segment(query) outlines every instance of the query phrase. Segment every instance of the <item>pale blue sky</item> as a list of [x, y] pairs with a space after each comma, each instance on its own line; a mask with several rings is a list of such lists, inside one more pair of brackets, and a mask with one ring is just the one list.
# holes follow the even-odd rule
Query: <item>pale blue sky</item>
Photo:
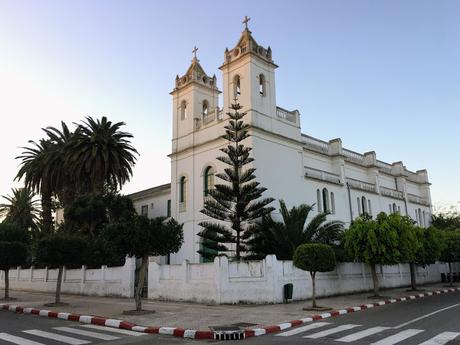
[[171, 132], [171, 96], [175, 75], [184, 73], [190, 62], [193, 45], [199, 46], [198, 57], [208, 74], [216, 74], [220, 84], [221, 78], [218, 68], [223, 61], [225, 47], [233, 48], [243, 28], [241, 21], [245, 15], [251, 16], [250, 28], [258, 42], [272, 47], [274, 60], [280, 66], [276, 73], [277, 104], [286, 109], [300, 109], [303, 132], [326, 140], [341, 136], [345, 147], [361, 152], [375, 150], [379, 159], [390, 162], [402, 160], [410, 170], [428, 168], [434, 202], [460, 201], [460, 163], [458, 158], [460, 115], [460, 1], [343, 1], [113, 1], [38, 1], [0, 0], [0, 116], [2, 120], [0, 186], [0, 194], [8, 193], [18, 165], [14, 158], [29, 139], [40, 139], [40, 127], [81, 120], [85, 115], [102, 116], [127, 123], [126, 129], [135, 135], [134, 143], [141, 154], [132, 181], [124, 189], [129, 192], [169, 182], [169, 159]]

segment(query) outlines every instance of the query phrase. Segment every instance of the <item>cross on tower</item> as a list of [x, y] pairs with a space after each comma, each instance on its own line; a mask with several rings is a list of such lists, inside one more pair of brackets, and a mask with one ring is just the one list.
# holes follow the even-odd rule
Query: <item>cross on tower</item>
[[194, 57], [196, 60], [196, 53], [198, 50], [198, 49], [195, 45], [192, 51], [193, 55], [194, 53]]
[[248, 22], [249, 22], [251, 18], [250, 18], [246, 16], [245, 17], [242, 23], [245, 24], [245, 28], [247, 31], [248, 27]]

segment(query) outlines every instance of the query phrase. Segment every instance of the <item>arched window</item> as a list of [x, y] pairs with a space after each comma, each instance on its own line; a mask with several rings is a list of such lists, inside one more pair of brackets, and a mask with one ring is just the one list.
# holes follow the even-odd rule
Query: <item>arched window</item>
[[187, 181], [185, 176], [183, 176], [180, 178], [179, 195], [179, 203], [184, 204], [186, 201], [186, 195]]
[[363, 195], [361, 198], [361, 202], [362, 214], [366, 214], [368, 213], [367, 210], [367, 204], [366, 199]]
[[265, 92], [266, 86], [265, 76], [262, 74], [260, 74], [259, 77], [259, 93], [261, 96], [265, 96]]
[[208, 115], [208, 106], [209, 108], [208, 101], [206, 100], [204, 100], [202, 104], [202, 113], [203, 119], [206, 119]]
[[214, 186], [214, 172], [212, 167], [211, 166], [207, 166], [204, 172], [203, 178], [204, 176], [204, 190], [203, 190], [205, 198], [207, 195], [208, 197], [209, 192]]
[[371, 217], [372, 215], [371, 201], [372, 200], [368, 199], [368, 213]]
[[185, 100], [184, 99], [181, 103], [181, 110], [180, 108], [181, 114], [181, 120], [185, 120], [187, 116], [187, 104]]
[[331, 213], [334, 214], [335, 214], [336, 210], [335, 212], [335, 199], [334, 194], [332, 191], [330, 195], [331, 199], [330, 198], [331, 202]]
[[397, 206], [394, 202], [392, 208], [393, 206], [393, 213], [396, 213], [397, 211]]
[[234, 97], [236, 98], [240, 96], [241, 94], [241, 90], [240, 77], [239, 75], [235, 75], [233, 82], [234, 86]]
[[317, 189], [317, 203], [318, 213], [321, 213], [322, 211], [321, 193], [320, 189]]
[[323, 212], [330, 212], [329, 198], [329, 194], [327, 189], [325, 188], [323, 188], [322, 193], [322, 200]]

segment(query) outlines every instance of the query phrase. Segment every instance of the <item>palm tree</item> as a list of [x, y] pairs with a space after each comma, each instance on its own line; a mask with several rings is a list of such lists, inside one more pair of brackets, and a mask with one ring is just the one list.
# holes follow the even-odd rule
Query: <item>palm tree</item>
[[91, 117], [87, 117], [85, 121], [79, 125], [71, 150], [71, 154], [66, 157], [69, 168], [75, 175], [76, 182], [80, 185], [87, 185], [90, 192], [96, 195], [102, 195], [104, 191], [104, 187], [108, 185], [114, 189], [119, 188], [132, 177], [132, 168], [135, 164], [137, 151], [132, 147], [129, 139], [133, 137], [130, 133], [120, 131], [120, 128], [126, 124], [122, 122], [113, 123], [105, 117], [96, 120]]
[[322, 243], [332, 245], [337, 244], [340, 238], [344, 228], [342, 222], [334, 220], [327, 221], [328, 213], [320, 213], [316, 215], [307, 223], [307, 219], [313, 209], [314, 205], [303, 204], [293, 207], [289, 210], [283, 200], [280, 200], [280, 212], [283, 222], [275, 221], [270, 215], [263, 218], [261, 222], [252, 228], [248, 234], [250, 238], [248, 242], [251, 254], [247, 257], [253, 259], [259, 259], [264, 257], [269, 254], [275, 254], [279, 260], [292, 260], [293, 253], [299, 245], [307, 243]]
[[40, 211], [38, 207], [38, 200], [34, 200], [34, 193], [30, 190], [26, 188], [20, 188], [16, 189], [12, 189], [12, 195], [1, 196], [8, 201], [6, 202], [8, 203], [0, 204], [0, 217], [4, 217], [4, 222], [17, 225], [19, 228], [33, 232], [36, 231], [39, 221], [39, 217]]

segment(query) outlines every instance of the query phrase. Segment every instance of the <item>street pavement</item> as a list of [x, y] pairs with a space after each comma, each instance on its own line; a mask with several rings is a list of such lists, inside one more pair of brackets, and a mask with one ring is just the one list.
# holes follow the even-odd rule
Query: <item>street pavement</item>
[[14, 344], [23, 345], [55, 345], [60, 344], [81, 345], [85, 344], [100, 345], [110, 345], [133, 344], [139, 345], [154, 344], [164, 345], [169, 344], [179, 344], [183, 345], [196, 344], [205, 344], [203, 342], [169, 336], [136, 332], [100, 326], [83, 324], [79, 323], [29, 315], [17, 314], [0, 310], [0, 345], [10, 345]]
[[460, 339], [460, 292], [454, 292], [385, 306], [310, 323], [284, 330], [279, 333], [252, 338], [247, 340], [248, 345], [263, 344], [347, 344], [372, 344], [381, 345], [404, 344], [410, 345], [415, 344], [429, 345], [452, 344], [460, 344], [456, 338]]

